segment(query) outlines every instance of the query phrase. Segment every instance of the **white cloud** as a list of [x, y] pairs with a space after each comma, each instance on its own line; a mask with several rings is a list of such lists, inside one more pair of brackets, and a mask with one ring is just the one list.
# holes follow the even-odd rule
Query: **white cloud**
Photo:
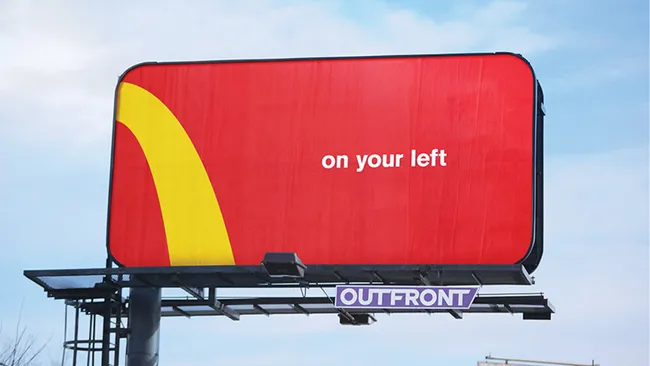
[[118, 76], [130, 65], [146, 60], [178, 60], [345, 55], [513, 50], [530, 55], [553, 47], [557, 41], [525, 27], [526, 6], [519, 3], [498, 1], [467, 9], [464, 15], [455, 19], [430, 19], [415, 12], [378, 2], [360, 1], [355, 6], [362, 7], [363, 21], [349, 15], [356, 8], [346, 2], [336, 1], [303, 2], [262, 0], [197, 2], [145, 1], [125, 5], [73, 2], [64, 4], [21, 0], [6, 0], [1, 7], [0, 47], [12, 50], [0, 62], [0, 103], [3, 107], [2, 129], [25, 141], [56, 143], [75, 146], [107, 147], [112, 116], [113, 90]]
[[638, 241], [641, 234], [647, 243], [648, 214], [648, 149], [632, 149], [581, 156], [562, 155], [548, 158], [546, 162], [545, 183], [546, 204], [545, 209], [546, 216], [545, 228], [549, 241], [567, 239], [576, 240], [595, 239], [599, 241], [611, 240], [616, 241], [618, 245]]
[[550, 78], [544, 82], [546, 92], [551, 93], [572, 93], [578, 90], [582, 90], [601, 87], [615, 83], [630, 81], [638, 81], [639, 78], [643, 77], [647, 78], [648, 72], [648, 58], [620, 57], [613, 54], [609, 59], [603, 60], [598, 60], [586, 65], [580, 65], [574, 69], [560, 74], [562, 76]]

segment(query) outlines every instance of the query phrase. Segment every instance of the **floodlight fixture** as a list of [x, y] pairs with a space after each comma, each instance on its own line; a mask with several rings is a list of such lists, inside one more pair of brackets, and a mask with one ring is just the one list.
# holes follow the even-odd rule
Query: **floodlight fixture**
[[296, 253], [290, 252], [267, 252], [264, 257], [261, 264], [269, 276], [273, 278], [281, 278], [285, 277], [294, 278], [303, 278], [306, 267], [299, 258]]
[[370, 325], [376, 322], [376, 318], [370, 314], [366, 313], [356, 314], [352, 314], [347, 313], [343, 314], [339, 314], [339, 323], [342, 325], [353, 325], [357, 326], [364, 325]]
[[533, 312], [529, 313], [523, 313], [523, 320], [551, 320], [552, 313], [550, 312]]

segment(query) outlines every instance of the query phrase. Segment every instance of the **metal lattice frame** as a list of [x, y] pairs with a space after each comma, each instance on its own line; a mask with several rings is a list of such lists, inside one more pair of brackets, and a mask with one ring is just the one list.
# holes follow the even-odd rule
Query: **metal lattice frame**
[[241, 316], [258, 315], [293, 315], [336, 314], [348, 324], [359, 325], [358, 316], [370, 313], [400, 314], [409, 313], [445, 313], [462, 320], [464, 314], [493, 313], [522, 314], [523, 319], [548, 320], [555, 311], [551, 303], [541, 294], [479, 294], [470, 308], [462, 310], [382, 309], [339, 309], [334, 306], [334, 299], [323, 290], [325, 296], [311, 297], [304, 296], [284, 297], [216, 297], [217, 288], [277, 289], [282, 288], [329, 288], [342, 284], [483, 286], [488, 285], [531, 285], [534, 281], [522, 265], [465, 266], [461, 265], [427, 266], [384, 266], [309, 266], [303, 278], [271, 278], [261, 266], [166, 267], [73, 269], [25, 271], [24, 275], [44, 289], [50, 297], [64, 300], [76, 310], [75, 327], [78, 327], [79, 313], [85, 313], [93, 319], [98, 316], [104, 319], [101, 339], [80, 340], [75, 332], [75, 339], [66, 342], [66, 347], [73, 350], [75, 360], [77, 351], [85, 351], [94, 356], [98, 351], [102, 356], [101, 365], [119, 364], [119, 342], [129, 334], [122, 321], [129, 312], [129, 299], [122, 296], [123, 288], [138, 288], [182, 289], [191, 296], [184, 298], [163, 298], [160, 307], [162, 317], [224, 316], [237, 321]]

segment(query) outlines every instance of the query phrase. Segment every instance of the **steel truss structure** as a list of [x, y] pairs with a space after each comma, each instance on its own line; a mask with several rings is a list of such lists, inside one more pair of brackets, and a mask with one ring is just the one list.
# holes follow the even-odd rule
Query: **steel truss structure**
[[[74, 269], [25, 271], [24, 275], [43, 288], [49, 297], [62, 300], [75, 311], [73, 339], [65, 340], [65, 347], [71, 350], [73, 365], [77, 365], [79, 352], [86, 352], [87, 365], [120, 365], [120, 342], [129, 336], [131, 322], [128, 317], [131, 300], [124, 293], [126, 289], [150, 288], [165, 289], [181, 289], [190, 295], [186, 298], [162, 298], [160, 302], [160, 317], [224, 316], [236, 321], [242, 316], [255, 315], [338, 314], [341, 324], [360, 325], [359, 317], [367, 314], [368, 310], [339, 309], [334, 306], [334, 299], [329, 296], [258, 297], [232, 298], [217, 296], [217, 288], [330, 288], [340, 284], [431, 285], [533, 285], [533, 280], [522, 265], [467, 266], [457, 265], [397, 266], [386, 265], [382, 266], [310, 266], [302, 278], [275, 278], [268, 275], [262, 266], [234, 266]], [[447, 313], [457, 319], [462, 319], [465, 313], [490, 313], [521, 314], [525, 320], [549, 320], [555, 309], [543, 294], [479, 294], [470, 308], [465, 310], [373, 309], [374, 314], [433, 313]], [[80, 317], [83, 313], [89, 317], [87, 338], [80, 337]], [[368, 315], [373, 320], [377, 320], [372, 313]]]

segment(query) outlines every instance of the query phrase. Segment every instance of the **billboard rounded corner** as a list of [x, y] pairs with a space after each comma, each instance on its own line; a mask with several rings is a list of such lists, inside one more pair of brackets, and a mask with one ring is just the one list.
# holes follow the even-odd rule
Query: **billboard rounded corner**
[[529, 274], [533, 274], [539, 266], [541, 262], [543, 255], [543, 245], [539, 244], [535, 244], [535, 250], [521, 263], [526, 269]]
[[515, 262], [515, 264], [519, 264], [525, 267], [528, 274], [532, 274], [538, 267], [542, 257], [543, 251], [543, 247], [542, 243], [536, 240], [536, 236], [537, 235], [533, 234], [531, 244], [526, 252], [521, 259]]
[[111, 263], [115, 264], [118, 267], [127, 267], [129, 266], [125, 265], [122, 263], [117, 259], [115, 257], [112, 253], [110, 247], [110, 243], [107, 243], [106, 250], [107, 248], [107, 257]]
[[155, 65], [159, 64], [158, 62], [154, 61], [143, 61], [145, 62], [141, 62], [134, 64], [126, 69], [118, 78], [117, 86], [116, 89], [118, 88], [120, 84], [128, 75], [130, 73], [142, 67], [147, 66]]
[[[529, 275], [531, 274], [536, 270], [540, 263], [543, 255], [543, 231], [542, 225], [538, 222], [539, 218], [539, 214], [535, 214], [533, 217], [533, 224], [531, 227], [531, 237], [529, 246], [522, 257], [514, 263], [519, 264], [524, 266]], [[539, 211], [539, 208], [535, 207], [538, 205], [533, 205], [535, 211]], [[536, 201], [537, 197], [535, 197]]]
[[[538, 222], [540, 213], [534, 216], [535, 223], [533, 223], [531, 240], [529, 248], [523, 257], [514, 264], [519, 264], [524, 266], [528, 274], [532, 274], [540, 265], [543, 255], [544, 250], [543, 231], [543, 225]], [[535, 211], [541, 211], [539, 207]]]
[[505, 51], [503, 52], [498, 52], [494, 54], [499, 55], [501, 55], [510, 57], [514, 61], [518, 63], [523, 63], [530, 72], [533, 79], [534, 80], [536, 80], [536, 75], [533, 67], [529, 60], [525, 58], [522, 54], [513, 52]]

